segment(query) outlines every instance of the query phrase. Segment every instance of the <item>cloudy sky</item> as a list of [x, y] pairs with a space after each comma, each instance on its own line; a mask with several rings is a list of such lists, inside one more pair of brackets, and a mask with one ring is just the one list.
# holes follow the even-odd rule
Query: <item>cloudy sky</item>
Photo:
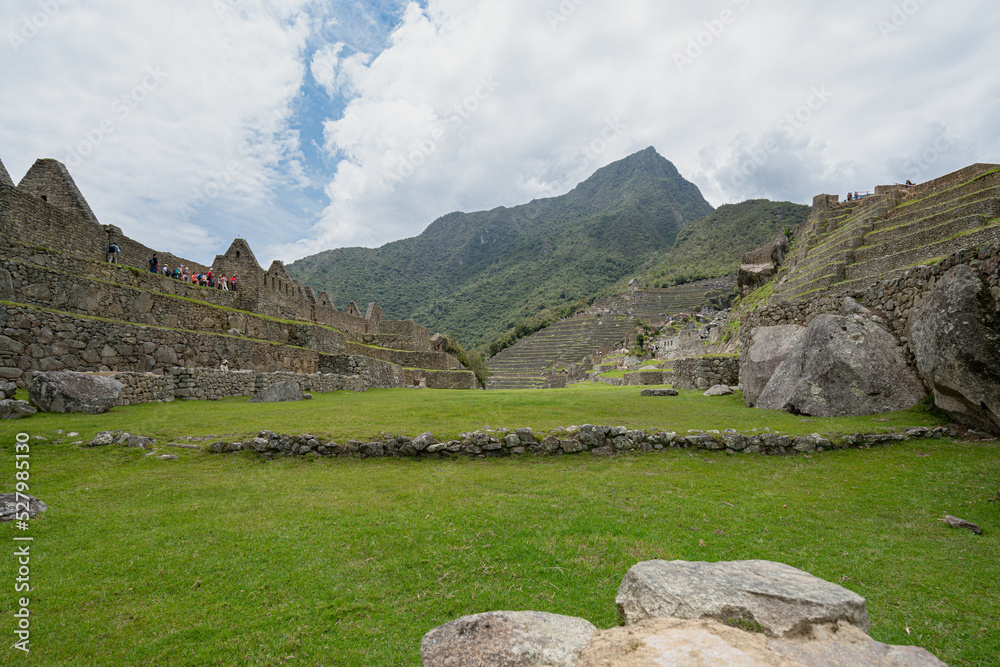
[[894, 181], [927, 180], [974, 162], [1000, 162], [1000, 39], [1000, 4], [992, 0], [842, 0], [837, 3], [795, 0], [480, 0], [3, 0], [0, 13], [0, 158], [17, 181], [39, 156], [66, 162], [98, 217], [146, 244], [208, 262], [237, 236], [247, 238], [266, 267], [274, 257], [288, 261], [335, 246], [375, 246], [420, 233], [433, 219], [455, 210], [481, 210], [564, 193], [601, 166], [652, 145], [717, 205], [761, 197], [807, 203], [819, 192], [844, 193]]

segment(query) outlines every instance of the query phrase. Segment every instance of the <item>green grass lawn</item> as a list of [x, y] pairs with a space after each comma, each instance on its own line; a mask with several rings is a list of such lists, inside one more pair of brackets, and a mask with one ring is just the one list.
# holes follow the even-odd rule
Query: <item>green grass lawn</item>
[[[342, 438], [431, 430], [444, 436], [487, 425], [543, 429], [587, 422], [676, 429], [769, 427], [787, 432], [840, 432], [939, 423], [921, 409], [864, 420], [812, 420], [745, 409], [736, 398], [707, 399], [692, 391], [673, 401], [639, 401], [638, 388], [584, 387], [561, 391], [481, 392], [394, 391], [328, 395], [297, 405], [251, 406], [235, 401], [139, 406], [97, 417], [46, 415], [0, 426], [0, 491], [14, 486], [14, 434], [20, 429], [52, 440], [31, 446], [31, 492], [50, 504], [25, 533], [0, 525], [8, 556], [0, 560], [0, 581], [14, 582], [13, 536], [33, 535], [31, 569], [32, 653], [26, 658], [3, 645], [3, 664], [67, 665], [419, 665], [419, 640], [428, 629], [462, 615], [501, 609], [545, 611], [584, 617], [603, 628], [617, 625], [614, 594], [628, 567], [644, 559], [725, 560], [759, 558], [786, 562], [866, 596], [876, 640], [925, 646], [951, 665], [1000, 663], [1000, 580], [997, 576], [1000, 454], [998, 445], [923, 441], [795, 458], [679, 451], [605, 459], [582, 456], [475, 460], [265, 459], [170, 448], [181, 459], [167, 462], [124, 448], [83, 449], [57, 439], [56, 429], [79, 431], [83, 437], [111, 427], [162, 437], [251, 434], [263, 428], [288, 433], [308, 432]], [[14, 584], [4, 582], [0, 603], [1, 630], [13, 638]], [[942, 524], [945, 513], [983, 525], [980, 537]]]
[[164, 439], [188, 436], [247, 437], [266, 429], [289, 435], [308, 433], [341, 441], [373, 439], [381, 434], [415, 436], [427, 431], [444, 440], [475, 429], [531, 427], [540, 433], [554, 428], [589, 423], [644, 429], [656, 428], [684, 433], [691, 429], [706, 430], [732, 428], [742, 431], [766, 427], [789, 434], [877, 432], [915, 426], [938, 426], [945, 423], [922, 408], [866, 418], [806, 419], [778, 411], [747, 410], [741, 394], [707, 399], [698, 391], [682, 391], [680, 397], [664, 398], [640, 397], [643, 387], [614, 387], [600, 383], [579, 383], [562, 390], [533, 390], [481, 391], [393, 389], [356, 394], [345, 392], [318, 394], [312, 402], [249, 405], [243, 397], [214, 402], [179, 402], [119, 408], [101, 416], [40, 414], [26, 422], [36, 435], [52, 436], [57, 429], [79, 432], [88, 441], [97, 431], [114, 429]]

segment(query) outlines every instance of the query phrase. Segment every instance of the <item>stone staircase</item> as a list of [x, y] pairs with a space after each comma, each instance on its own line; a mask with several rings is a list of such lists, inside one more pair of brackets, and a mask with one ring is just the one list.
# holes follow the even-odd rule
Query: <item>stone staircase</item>
[[490, 359], [488, 365], [492, 373], [487, 389], [531, 389], [544, 387], [546, 371], [557, 365], [578, 363], [586, 356], [613, 348], [627, 336], [633, 327], [633, 320], [628, 317], [609, 315], [585, 315], [562, 320], [524, 339]]
[[919, 265], [930, 263], [964, 248], [990, 244], [1000, 240], [1000, 165], [978, 164], [913, 188], [880, 186], [873, 197], [858, 201], [840, 203], [827, 201], [828, 207], [819, 206], [805, 223], [790, 259], [786, 261], [787, 278], [775, 288], [775, 298], [789, 300], [803, 300], [822, 290], [839, 294], [862, 293], [877, 281], [893, 277]]

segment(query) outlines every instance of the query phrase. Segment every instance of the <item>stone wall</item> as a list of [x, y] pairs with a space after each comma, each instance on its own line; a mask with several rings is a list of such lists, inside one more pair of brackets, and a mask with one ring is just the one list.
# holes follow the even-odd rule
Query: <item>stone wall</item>
[[357, 393], [361, 393], [373, 388], [378, 388], [369, 385], [364, 377], [357, 375], [348, 376], [329, 373], [320, 373], [305, 375], [286, 372], [278, 372], [274, 373], [257, 373], [254, 390], [257, 394], [272, 385], [281, 382], [297, 382], [305, 392], [326, 393], [341, 391], [349, 391]]
[[122, 383], [124, 387], [118, 405], [125, 406], [154, 402], [171, 402], [175, 400], [216, 400], [237, 396], [252, 396], [278, 382], [290, 381], [295, 382], [306, 392], [325, 393], [340, 391], [365, 392], [368, 388], [363, 378], [359, 376], [344, 376], [332, 374], [300, 374], [287, 372], [259, 373], [252, 371], [224, 371], [206, 368], [173, 368], [169, 374], [163, 375], [130, 372], [108, 373], [108, 376]]
[[106, 258], [106, 232], [94, 221], [64, 210], [11, 186], [0, 184], [0, 238], [18, 240], [24, 243], [45, 247], [94, 259]]
[[373, 389], [382, 389], [412, 386], [413, 382], [407, 383], [403, 368], [397, 365], [365, 356], [349, 355], [324, 355], [322, 361], [321, 372], [347, 376], [356, 375], [363, 378], [366, 388]]
[[377, 335], [366, 342], [389, 348], [431, 352], [434, 348], [432, 343], [430, 330], [410, 320], [400, 321], [387, 321], [381, 322]]
[[171, 375], [157, 375], [149, 373], [123, 372], [107, 374], [108, 376], [123, 384], [123, 388], [117, 405], [126, 406], [157, 402], [171, 402], [175, 400], [175, 381]]
[[366, 318], [350, 303], [347, 312], [339, 311], [325, 292], [317, 296], [312, 289], [291, 278], [280, 262], [275, 262], [267, 272], [261, 268], [245, 240], [237, 238], [225, 254], [217, 256], [211, 267], [161, 251], [157, 251], [125, 236], [117, 226], [100, 224], [64, 165], [53, 159], [37, 160], [16, 188], [4, 169], [0, 184], [0, 246], [26, 244], [42, 250], [54, 250], [77, 259], [101, 262], [107, 259], [107, 247], [113, 242], [121, 248], [120, 263], [147, 272], [149, 259], [154, 255], [171, 268], [182, 264], [196, 272], [206, 272], [211, 268], [217, 276], [238, 276], [237, 294], [220, 297], [234, 303], [224, 304], [258, 314], [282, 319], [316, 323], [359, 334], [378, 334], [383, 324], [389, 325], [397, 347], [418, 351], [432, 351], [429, 331], [411, 323], [398, 323], [394, 328], [376, 304], [369, 304]]
[[[142, 286], [135, 287], [101, 279], [90, 279], [64, 269], [81, 269], [82, 260], [53, 254], [40, 254], [34, 258], [56, 266], [52, 268], [26, 262], [23, 258], [0, 258], [0, 268], [11, 275], [16, 300], [25, 304], [64, 310], [85, 315], [115, 319], [136, 324], [223, 334], [233, 329], [248, 337], [310, 348], [323, 353], [341, 353], [345, 351], [346, 339], [340, 332], [308, 323], [285, 322], [219, 308], [228, 301], [230, 309], [237, 299], [230, 293], [196, 286], [149, 273], [143, 275], [124, 267], [107, 264], [92, 268], [94, 272]], [[212, 300], [208, 302], [194, 301], [197, 297]], [[167, 289], [173, 290], [175, 294], [164, 293]]]
[[440, 370], [460, 370], [464, 368], [458, 360], [443, 352], [413, 352], [404, 350], [375, 347], [349, 342], [346, 346], [347, 354], [366, 356], [386, 361], [408, 368], [414, 368]]
[[315, 351], [233, 336], [142, 326], [35, 308], [0, 304], [0, 378], [13, 380], [23, 387], [35, 371], [64, 370], [110, 372], [121, 371], [166, 373], [176, 366], [193, 367], [218, 367], [225, 358], [233, 370], [249, 369], [261, 372], [285, 370], [303, 373], [318, 372], [321, 355]]
[[707, 389], [717, 385], [737, 386], [739, 382], [739, 357], [702, 357], [677, 360], [674, 363], [673, 387], [677, 389]]
[[884, 319], [888, 328], [903, 345], [909, 364], [915, 369], [914, 357], [907, 335], [910, 313], [919, 300], [934, 287], [938, 278], [950, 269], [961, 264], [968, 264], [989, 283], [994, 299], [1000, 299], [1000, 242], [981, 249], [965, 249], [955, 253], [936, 264], [912, 268], [900, 275], [874, 284], [864, 291], [856, 291], [843, 294], [831, 294], [804, 301], [778, 301], [744, 315], [740, 327], [740, 356], [748, 354], [753, 330], [758, 327], [791, 324], [807, 325], [817, 316], [826, 313], [839, 313], [847, 296], [852, 297]]
[[453, 389], [464, 390], [481, 388], [473, 372], [465, 371], [445, 371], [404, 369], [404, 386], [420, 386], [422, 381], [428, 389]]

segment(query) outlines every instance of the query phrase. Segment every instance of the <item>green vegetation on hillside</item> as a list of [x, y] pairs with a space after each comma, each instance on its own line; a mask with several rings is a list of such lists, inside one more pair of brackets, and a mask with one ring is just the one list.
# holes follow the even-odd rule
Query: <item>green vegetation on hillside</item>
[[653, 268], [639, 278], [644, 285], [663, 287], [720, 276], [738, 274], [743, 254], [756, 249], [773, 240], [788, 227], [793, 229], [809, 216], [810, 207], [789, 202], [774, 202], [767, 200], [751, 200], [739, 204], [722, 206], [713, 213], [686, 226], [678, 235], [673, 248], [662, 257]]
[[[420, 665], [420, 639], [429, 629], [464, 615], [499, 609], [528, 609], [587, 618], [602, 629], [619, 625], [614, 596], [627, 568], [646, 559], [705, 561], [764, 559], [784, 562], [865, 596], [875, 640], [924, 646], [950, 664], [996, 664], [1000, 658], [1000, 582], [994, 572], [1000, 549], [992, 537], [950, 528], [939, 520], [949, 512], [988, 527], [1000, 522], [996, 490], [1000, 461], [996, 446], [932, 440], [784, 458], [679, 450], [599, 460], [591, 455], [474, 460], [378, 460], [281, 458], [270, 462], [249, 454], [222, 455], [158, 446], [180, 459], [166, 462], [141, 450], [116, 447], [80, 449], [54, 430], [78, 430], [82, 440], [107, 427], [151, 435], [250, 434], [263, 427], [286, 433], [334, 431], [338, 437], [389, 430], [416, 434], [427, 423], [443, 435], [489, 424], [546, 426], [608, 421], [632, 426], [737, 427], [748, 415], [775, 428], [851, 431], [862, 421], [877, 427], [926, 422], [926, 413], [912, 411], [863, 420], [813, 420], [748, 409], [737, 399], [709, 399], [686, 391], [679, 401], [636, 401], [636, 390], [604, 387], [562, 391], [500, 392], [392, 391], [323, 395], [307, 403], [252, 406], [235, 401], [120, 407], [105, 415], [41, 415], [16, 425], [49, 441], [32, 441], [31, 492], [48, 503], [49, 510], [32, 520], [28, 532], [4, 523], [0, 538], [31, 536], [31, 665], [144, 665]], [[0, 464], [14, 471], [13, 427], [0, 440]], [[0, 559], [0, 578], [13, 583], [19, 565], [16, 558]], [[16, 597], [0, 596], [0, 615], [13, 619]]]
[[330, 250], [288, 265], [289, 274], [318, 290], [326, 290], [341, 309], [350, 299], [362, 305], [373, 301], [381, 305], [389, 318], [409, 318], [436, 331], [451, 331], [458, 335], [465, 346], [483, 349], [526, 320], [551, 322], [565, 315], [568, 306], [587, 300], [603, 288], [633, 274], [671, 246], [679, 231], [688, 223], [713, 211], [696, 186], [684, 180], [670, 162], [650, 148], [597, 171], [592, 177], [564, 196], [534, 201], [521, 206], [474, 213], [452, 213], [434, 222], [418, 237], [391, 243], [377, 249], [354, 248]]

